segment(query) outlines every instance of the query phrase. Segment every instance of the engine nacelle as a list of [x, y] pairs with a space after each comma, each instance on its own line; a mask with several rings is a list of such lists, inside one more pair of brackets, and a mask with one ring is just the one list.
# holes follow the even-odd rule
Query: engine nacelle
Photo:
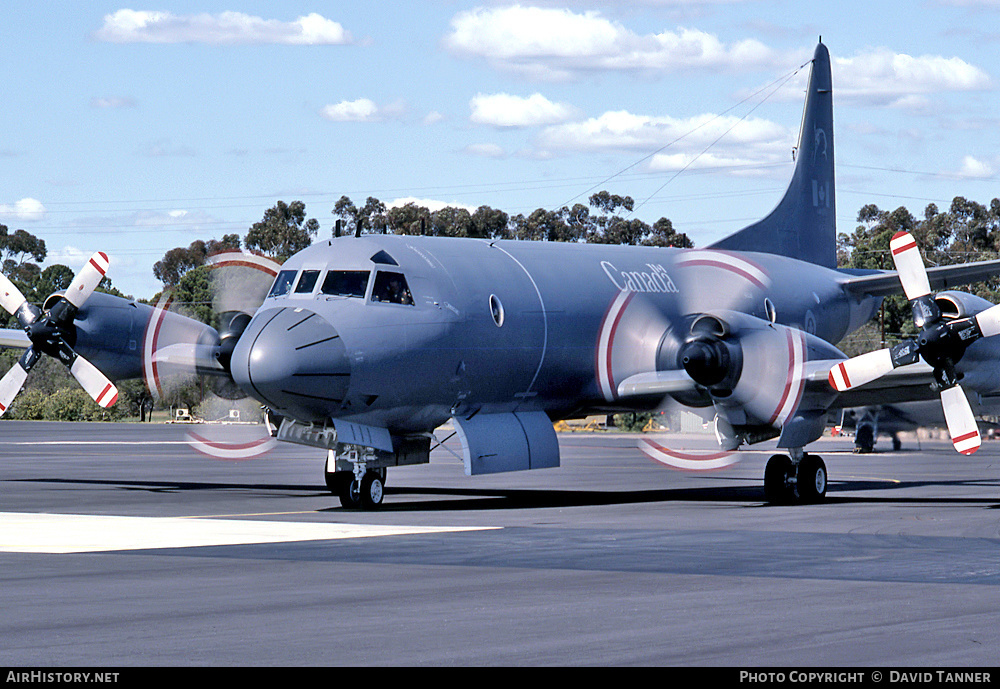
[[807, 361], [845, 358], [841, 352], [825, 341], [808, 333], [741, 313], [720, 311], [699, 316], [692, 324], [690, 336], [680, 349], [678, 365], [683, 368], [693, 380], [707, 390], [720, 417], [735, 438], [753, 441], [776, 436], [787, 420], [794, 415], [801, 401], [806, 381], [806, 365]]
[[[136, 301], [95, 292], [79, 312], [74, 323], [75, 327], [71, 339], [76, 349], [112, 380], [143, 378], [151, 388], [155, 386], [157, 377], [180, 370], [193, 372], [195, 367], [191, 355], [197, 345], [209, 350], [219, 345], [219, 335], [214, 329], [200, 322], [169, 311], [164, 311]], [[187, 350], [181, 364], [173, 364], [160, 355], [171, 347], [179, 345]]]
[[941, 312], [941, 316], [947, 320], [952, 320], [972, 316], [993, 306], [989, 301], [969, 293], [956, 291], [946, 291], [935, 294], [934, 300]]

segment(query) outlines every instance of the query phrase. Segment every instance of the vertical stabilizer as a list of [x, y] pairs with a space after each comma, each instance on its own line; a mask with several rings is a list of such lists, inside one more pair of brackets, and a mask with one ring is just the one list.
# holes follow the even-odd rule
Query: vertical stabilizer
[[836, 267], [836, 236], [832, 86], [829, 51], [819, 42], [814, 54], [796, 156], [796, 163], [788, 189], [777, 207], [763, 219], [714, 244], [710, 248], [778, 254], [832, 268]]

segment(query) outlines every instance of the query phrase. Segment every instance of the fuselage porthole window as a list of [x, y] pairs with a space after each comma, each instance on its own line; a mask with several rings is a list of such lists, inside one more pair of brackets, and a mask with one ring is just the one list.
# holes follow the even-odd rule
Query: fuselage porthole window
[[387, 271], [378, 271], [373, 286], [371, 298], [373, 302], [414, 305], [413, 298], [404, 275], [400, 273]]
[[267, 297], [276, 297], [288, 294], [295, 279], [297, 271], [291, 270], [280, 271]]
[[496, 295], [490, 295], [490, 308], [493, 319], [497, 327], [501, 327], [503, 324], [505, 316], [503, 306], [499, 299]]

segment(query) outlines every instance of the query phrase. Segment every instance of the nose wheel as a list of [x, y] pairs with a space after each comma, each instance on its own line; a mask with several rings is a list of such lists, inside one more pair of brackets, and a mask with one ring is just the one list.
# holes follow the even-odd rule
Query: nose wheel
[[824, 501], [826, 494], [828, 477], [825, 462], [817, 455], [803, 454], [797, 464], [789, 455], [775, 455], [770, 458], [765, 469], [764, 481], [765, 499], [772, 504], [815, 503]]

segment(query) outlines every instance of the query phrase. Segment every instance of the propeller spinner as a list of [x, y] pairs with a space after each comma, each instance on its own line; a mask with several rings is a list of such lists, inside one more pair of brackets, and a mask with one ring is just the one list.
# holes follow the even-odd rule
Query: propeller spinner
[[939, 392], [949, 432], [956, 450], [964, 454], [973, 454], [981, 446], [981, 437], [967, 397], [958, 382], [961, 376], [954, 368], [969, 345], [979, 339], [1000, 333], [1000, 306], [994, 306], [970, 317], [945, 320], [931, 292], [925, 267], [914, 237], [902, 230], [891, 239], [890, 247], [904, 292], [910, 303], [914, 321], [919, 331], [917, 337], [892, 347], [861, 355], [842, 362], [832, 368], [829, 375], [829, 384], [838, 391], [845, 391], [874, 381], [900, 366], [915, 363], [922, 357], [934, 369], [935, 387]]
[[78, 312], [104, 277], [109, 267], [109, 259], [106, 253], [96, 252], [63, 293], [50, 296], [46, 301], [46, 311], [29, 302], [7, 276], [0, 274], [0, 305], [15, 317], [27, 334], [31, 344], [18, 361], [0, 380], [0, 415], [6, 412], [23, 385], [29, 372], [44, 354], [55, 357], [66, 366], [88, 394], [104, 409], [117, 402], [118, 392], [114, 384], [92, 364], [75, 352], [70, 344], [74, 340], [73, 322]]

